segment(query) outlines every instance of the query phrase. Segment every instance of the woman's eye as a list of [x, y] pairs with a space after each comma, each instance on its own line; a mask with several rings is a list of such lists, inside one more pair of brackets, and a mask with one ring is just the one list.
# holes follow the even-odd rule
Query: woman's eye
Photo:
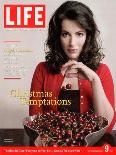
[[62, 33], [63, 38], [64, 37], [67, 37], [68, 35], [68, 33], [64, 32], [66, 33]]
[[82, 35], [83, 37], [84, 33], [77, 33], [77, 35], [81, 37]]

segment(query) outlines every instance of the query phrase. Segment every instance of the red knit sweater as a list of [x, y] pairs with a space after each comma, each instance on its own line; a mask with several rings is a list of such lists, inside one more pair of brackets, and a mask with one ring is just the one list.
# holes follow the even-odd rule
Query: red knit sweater
[[[47, 99], [51, 100], [52, 99], [58, 100], [59, 91], [60, 91], [62, 83], [64, 79], [64, 77], [61, 73], [59, 74], [52, 74], [47, 71], [46, 66], [46, 62], [42, 62], [38, 64], [34, 73], [31, 86], [31, 92], [52, 92], [52, 96], [50, 97], [46, 96], [46, 101]], [[115, 109], [114, 102], [114, 86], [111, 74], [109, 68], [104, 64], [100, 64], [100, 65], [96, 71], [96, 72], [100, 78], [105, 92], [107, 97], [113, 108], [114, 109]], [[79, 79], [78, 84], [79, 82], [80, 96], [80, 112], [83, 113], [89, 110], [92, 106], [92, 91], [91, 84], [89, 80], [85, 80]], [[29, 108], [29, 115], [34, 115], [41, 111], [42, 114], [43, 109], [41, 105], [40, 107], [37, 105], [30, 105]], [[112, 121], [110, 126], [107, 131], [110, 132], [112, 129], [115, 123], [116, 119], [116, 115], [114, 113], [114, 117]], [[57, 105], [53, 105], [55, 104], [51, 105], [43, 106], [47, 109], [51, 108], [53, 110], [57, 110]], [[32, 100], [42, 100], [42, 97], [38, 97], [35, 95], [34, 95], [29, 99]]]

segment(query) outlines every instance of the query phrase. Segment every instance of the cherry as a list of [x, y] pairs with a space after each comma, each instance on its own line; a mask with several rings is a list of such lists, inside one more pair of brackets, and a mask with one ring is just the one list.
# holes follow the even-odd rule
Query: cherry
[[66, 87], [66, 89], [71, 89], [72, 87], [72, 85], [71, 84], [67, 84]]
[[66, 142], [69, 142], [71, 140], [68, 138], [67, 137]]
[[62, 86], [62, 90], [66, 90], [66, 87], [64, 86]]
[[[28, 127], [35, 130], [39, 132], [41, 138], [44, 138], [46, 141], [46, 145], [51, 146], [84, 146], [85, 144], [85, 138], [88, 134], [93, 132], [98, 131], [102, 128], [107, 125], [107, 120], [106, 120], [101, 117], [99, 117], [95, 114], [89, 113], [91, 112], [87, 112], [84, 114], [77, 113], [66, 111], [62, 112], [56, 112], [50, 111], [37, 116], [32, 122], [28, 121], [25, 123]], [[69, 86], [68, 89], [70, 88]]]
[[62, 134], [58, 134], [58, 139], [62, 139]]

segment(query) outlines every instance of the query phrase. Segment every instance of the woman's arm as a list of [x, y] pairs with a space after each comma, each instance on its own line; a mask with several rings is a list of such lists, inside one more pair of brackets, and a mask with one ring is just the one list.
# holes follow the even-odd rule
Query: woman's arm
[[[108, 67], [106, 66], [108, 65], [102, 64], [101, 63], [101, 67], [97, 74], [99, 75], [100, 83], [101, 81], [102, 87], [104, 89], [100, 89], [103, 90], [103, 94], [104, 92], [107, 100], [106, 102], [105, 100], [105, 98], [103, 99], [105, 102], [104, 104], [107, 104], [107, 105], [102, 106], [102, 110], [103, 109], [105, 110], [106, 108], [106, 112], [104, 113], [107, 113], [106, 116], [107, 114], [106, 119], [108, 116], [109, 123], [110, 125], [107, 131], [107, 132], [111, 132], [112, 129], [116, 121], [115, 105], [114, 89], [114, 85], [111, 73]], [[95, 80], [94, 82], [95, 82], [93, 86], [94, 86], [99, 82]], [[102, 93], [101, 92], [100, 90], [99, 97], [100, 97]], [[106, 103], [110, 103], [108, 104]], [[100, 87], [100, 84], [99, 85]], [[109, 105], [110, 104], [110, 107]], [[97, 110], [97, 107], [96, 108]]]
[[[42, 71], [43, 63], [39, 63], [35, 70], [32, 80], [31, 85], [31, 90], [29, 91], [33, 92], [34, 95], [30, 97], [30, 103], [38, 103], [38, 100], [41, 100], [41, 97], [38, 97], [36, 94], [36, 92], [40, 92], [41, 93], [43, 89], [43, 75]], [[29, 114], [30, 116], [38, 114], [40, 112], [41, 114], [42, 110], [42, 107], [37, 104], [38, 105], [29, 105]]]
[[114, 87], [112, 77], [110, 72], [107, 66], [105, 66], [102, 68], [101, 75], [98, 76], [98, 74], [83, 64], [84, 63], [74, 61], [70, 61], [63, 65], [64, 70], [66, 67], [77, 68], [81, 73], [80, 77], [82, 78], [86, 78], [91, 82], [93, 95], [93, 101], [95, 112], [99, 115], [107, 118], [109, 123], [110, 124], [113, 118], [114, 114]]
[[[105, 92], [106, 91], [108, 90], [105, 90], [104, 92], [105, 87], [104, 89], [103, 86], [99, 77], [97, 76], [99, 75], [96, 75], [91, 82], [92, 86], [93, 94], [93, 100], [94, 106], [93, 104], [96, 113], [100, 116], [102, 116], [106, 118], [107, 118], [109, 124], [110, 124], [112, 120], [114, 115], [114, 111], [111, 104], [106, 95]], [[113, 90], [111, 90], [110, 87], [105, 89], [109, 89], [108, 91], [109, 91], [112, 93]], [[107, 76], [103, 78], [106, 78], [106, 83], [111, 81], [107, 81]]]

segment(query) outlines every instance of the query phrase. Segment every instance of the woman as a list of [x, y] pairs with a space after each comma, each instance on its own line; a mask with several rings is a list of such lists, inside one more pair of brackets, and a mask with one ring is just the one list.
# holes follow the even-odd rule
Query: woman
[[62, 111], [67, 109], [71, 111], [79, 112], [83, 113], [90, 110], [94, 110], [97, 115], [102, 116], [107, 118], [109, 125], [108, 132], [112, 130], [115, 122], [114, 107], [114, 87], [112, 77], [109, 68], [104, 64], [100, 63], [104, 56], [101, 51], [100, 45], [98, 43], [97, 38], [99, 31], [96, 24], [94, 20], [92, 11], [85, 5], [79, 2], [75, 1], [67, 1], [58, 8], [55, 12], [50, 20], [49, 25], [49, 29], [47, 43], [49, 50], [46, 54], [46, 62], [39, 63], [37, 67], [33, 76], [31, 88], [31, 92], [43, 92], [52, 93], [52, 95], [34, 95], [29, 99], [35, 101], [45, 99], [64, 100], [69, 99], [71, 102], [71, 104], [65, 105], [53, 103], [49, 104], [41, 104], [38, 107], [37, 102], [30, 105], [29, 108], [29, 114], [32, 115], [45, 111], [52, 109]]

